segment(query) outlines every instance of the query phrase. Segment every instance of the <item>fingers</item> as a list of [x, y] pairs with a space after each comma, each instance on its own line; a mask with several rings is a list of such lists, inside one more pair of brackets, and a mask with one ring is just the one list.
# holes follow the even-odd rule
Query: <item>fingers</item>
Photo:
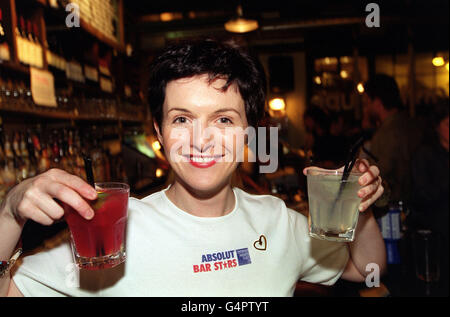
[[363, 173], [367, 171], [369, 169], [370, 165], [367, 159], [358, 159], [356, 164], [355, 165], [357, 171]]
[[380, 184], [377, 188], [375, 192], [375, 193], [372, 194], [365, 197], [361, 202], [359, 207], [359, 211], [363, 212], [364, 211], [378, 199], [383, 194], [384, 190], [383, 186]]
[[62, 170], [56, 169], [52, 169], [47, 172], [48, 176], [53, 180], [71, 188], [76, 191], [82, 196], [88, 199], [92, 200], [97, 198], [97, 194], [96, 190], [82, 179], [74, 175], [68, 173]]
[[28, 201], [35, 208], [33, 209], [39, 210], [43, 212], [50, 218], [54, 220], [58, 220], [64, 215], [64, 211], [62, 207], [51, 198], [47, 193], [43, 192], [36, 188], [32, 188], [27, 191], [24, 196], [24, 201]]
[[[376, 180], [377, 180], [378, 176], [379, 178], [380, 172], [377, 166], [371, 165], [373, 166], [368, 166], [366, 170], [365, 168], [367, 167], [363, 167], [360, 169], [365, 169], [364, 174], [360, 176], [359, 180], [359, 184], [362, 186], [368, 185], [369, 184]], [[366, 164], [362, 165], [365, 166], [365, 165]]]
[[11, 211], [21, 219], [31, 219], [44, 225], [50, 225], [56, 220], [62, 218], [64, 214], [63, 206], [59, 205], [54, 198], [70, 206], [83, 217], [87, 219], [92, 219], [95, 214], [87, 200], [94, 200], [97, 196], [95, 189], [78, 177], [61, 170], [53, 169], [30, 179], [26, 180], [12, 189], [8, 199], [11, 203]]
[[47, 213], [42, 210], [34, 204], [30, 200], [26, 199], [23, 199], [17, 208], [22, 216], [26, 218], [26, 219], [30, 219], [38, 223], [45, 225], [49, 225], [53, 224], [54, 220], [55, 219], [53, 219], [47, 215]]
[[47, 191], [50, 196], [56, 198], [62, 202], [67, 204], [75, 210], [82, 216], [87, 219], [92, 219], [94, 212], [88, 203], [75, 191], [69, 187], [64, 185], [60, 183], [49, 183], [48, 186]]
[[371, 195], [375, 193], [378, 188], [381, 184], [381, 177], [378, 176], [375, 180], [370, 183], [362, 188], [358, 191], [358, 195], [360, 198], [364, 198]]

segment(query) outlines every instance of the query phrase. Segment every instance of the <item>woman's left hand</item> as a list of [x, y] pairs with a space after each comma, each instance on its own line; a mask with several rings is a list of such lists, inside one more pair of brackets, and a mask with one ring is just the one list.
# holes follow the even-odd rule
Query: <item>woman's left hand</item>
[[384, 191], [384, 188], [382, 184], [382, 180], [380, 176], [380, 171], [378, 167], [374, 165], [370, 165], [366, 159], [357, 159], [353, 171], [364, 173], [360, 177], [358, 181], [362, 188], [358, 191], [358, 195], [362, 200], [359, 207], [359, 211], [363, 212], [379, 198], [380, 198]]
[[[362, 200], [359, 207], [359, 211], [363, 212], [379, 198], [380, 198], [384, 191], [382, 184], [382, 180], [380, 176], [380, 171], [378, 167], [374, 165], [370, 165], [366, 159], [357, 159], [352, 171], [362, 173], [358, 181], [362, 188], [358, 191], [358, 195]], [[308, 168], [305, 168], [303, 172], [304, 172], [305, 176]], [[344, 167], [337, 170], [339, 171], [343, 171]]]

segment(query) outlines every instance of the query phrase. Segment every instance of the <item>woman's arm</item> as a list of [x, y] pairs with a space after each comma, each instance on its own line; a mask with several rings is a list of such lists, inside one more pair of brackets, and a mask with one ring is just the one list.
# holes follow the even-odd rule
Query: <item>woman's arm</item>
[[[355, 282], [364, 282], [367, 275], [373, 271], [373, 265], [378, 268], [380, 276], [384, 274], [386, 270], [386, 254], [384, 242], [380, 230], [371, 210], [365, 212], [360, 214], [355, 234], [355, 240], [349, 244], [350, 254], [350, 258], [342, 276], [343, 279]], [[367, 265], [371, 263], [371, 267]]]
[[[53, 224], [55, 220], [60, 219], [64, 214], [64, 209], [53, 199], [55, 198], [62, 202], [66, 203], [76, 210], [86, 219], [91, 219], [94, 214], [93, 210], [85, 199], [91, 200], [97, 198], [97, 194], [94, 188], [93, 188], [83, 180], [62, 170], [52, 169], [35, 177], [25, 180], [11, 189], [0, 206], [0, 230], [1, 234], [0, 245], [0, 260], [9, 260], [19, 240], [24, 225], [27, 220], [31, 219], [43, 225], [49, 225]], [[11, 280], [9, 272], [0, 278], [0, 297], [10, 294], [17, 294], [15, 285], [10, 286]]]
[[[0, 230], [1, 234], [0, 245], [0, 260], [4, 261], [9, 260], [13, 253], [15, 248], [18, 243], [22, 230], [23, 224], [16, 220], [14, 216], [7, 210], [5, 200], [0, 207]], [[8, 292], [10, 281], [10, 276], [8, 272], [2, 277], [0, 277], [0, 297], [5, 296]]]

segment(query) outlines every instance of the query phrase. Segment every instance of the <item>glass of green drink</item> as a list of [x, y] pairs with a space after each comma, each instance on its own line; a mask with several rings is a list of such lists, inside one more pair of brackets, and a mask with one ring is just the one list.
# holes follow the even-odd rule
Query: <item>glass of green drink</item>
[[307, 170], [307, 184], [309, 207], [309, 233], [311, 237], [329, 241], [348, 242], [353, 241], [359, 214], [358, 207], [362, 199], [357, 194], [360, 188], [358, 180], [362, 173], [351, 172], [346, 180], [343, 180], [343, 171], [329, 170], [317, 168], [312, 168]]

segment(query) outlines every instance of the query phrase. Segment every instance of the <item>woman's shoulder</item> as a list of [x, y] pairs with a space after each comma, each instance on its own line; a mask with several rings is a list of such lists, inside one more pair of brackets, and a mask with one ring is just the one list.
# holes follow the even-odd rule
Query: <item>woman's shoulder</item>
[[284, 204], [283, 200], [275, 196], [268, 194], [252, 194], [247, 192], [242, 189], [235, 187], [233, 189], [235, 193], [241, 200], [245, 200], [247, 202], [251, 204], [259, 204], [263, 203], [266, 204], [277, 205]]
[[282, 214], [286, 214], [290, 216], [295, 216], [299, 213], [287, 207], [284, 201], [278, 197], [268, 194], [251, 194], [239, 188], [233, 188], [239, 200], [239, 203], [243, 205], [242, 207], [252, 212], [267, 213], [278, 216]]
[[130, 197], [128, 205], [128, 209], [133, 211], [134, 212], [145, 211], [146, 213], [149, 209], [153, 209], [157, 210], [159, 206], [160, 207], [163, 202], [163, 194], [164, 190], [160, 190], [152, 193], [142, 198]]

